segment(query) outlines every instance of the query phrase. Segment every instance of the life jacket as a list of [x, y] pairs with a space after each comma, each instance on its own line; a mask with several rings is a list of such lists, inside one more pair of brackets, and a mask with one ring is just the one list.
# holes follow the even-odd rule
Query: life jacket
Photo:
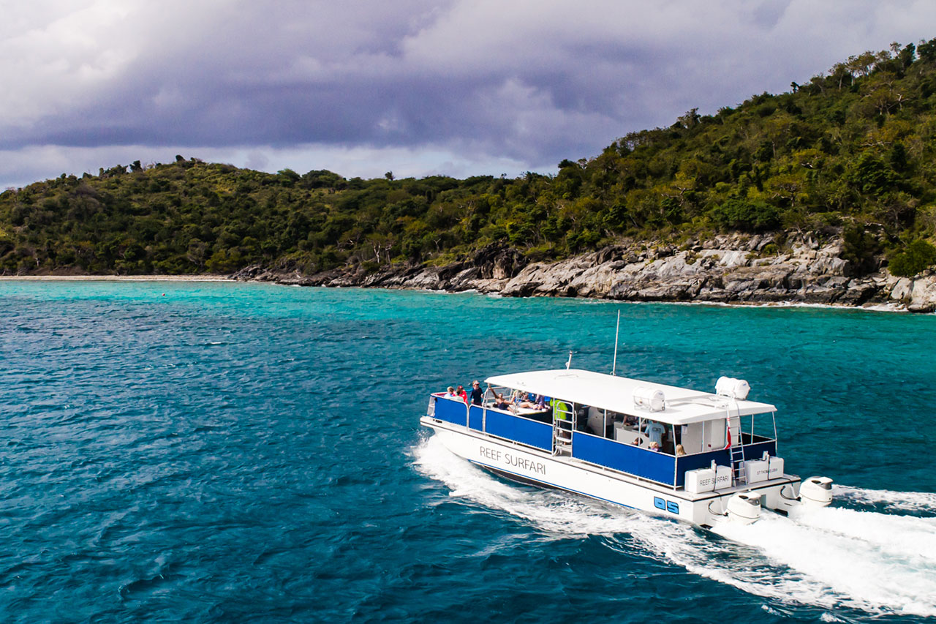
[[554, 415], [561, 420], [569, 420], [571, 414], [571, 410], [568, 404], [563, 401], [554, 398], [551, 402]]

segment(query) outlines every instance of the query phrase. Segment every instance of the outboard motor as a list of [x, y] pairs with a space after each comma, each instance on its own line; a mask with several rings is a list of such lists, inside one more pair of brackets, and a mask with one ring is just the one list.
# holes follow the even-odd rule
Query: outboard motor
[[832, 489], [833, 480], [827, 477], [811, 477], [800, 484], [800, 499], [803, 504], [809, 507], [824, 507], [829, 506], [833, 498]]
[[759, 518], [761, 507], [760, 497], [751, 493], [747, 492], [733, 495], [729, 500], [727, 506], [727, 514], [730, 521], [742, 524], [751, 524]]

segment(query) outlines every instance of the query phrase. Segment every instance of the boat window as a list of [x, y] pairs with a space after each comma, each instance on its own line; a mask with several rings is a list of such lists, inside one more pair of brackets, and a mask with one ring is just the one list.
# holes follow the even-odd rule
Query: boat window
[[774, 421], [771, 414], [759, 414], [752, 416], [745, 416], [741, 417], [742, 444], [748, 444], [767, 441], [774, 439]]
[[609, 425], [605, 437], [616, 441], [634, 445], [638, 434], [637, 418], [635, 417], [614, 412], [608, 412], [608, 421]]
[[605, 410], [594, 407], [589, 407], [585, 418], [584, 423], [582, 430], [588, 433], [602, 437], [608, 437], [607, 432], [607, 423], [609, 418], [609, 414], [614, 414]]
[[583, 408], [579, 414], [577, 425], [578, 430], [607, 439], [616, 439], [615, 431], [620, 430], [624, 422], [627, 417], [622, 414], [608, 410], [591, 406], [582, 406]]
[[483, 408], [500, 411], [550, 424], [552, 423], [552, 403], [549, 397], [538, 395], [520, 390], [497, 386], [491, 386], [485, 393], [483, 400]]
[[677, 427], [678, 440], [678, 444], [681, 444], [686, 455], [691, 455], [700, 453], [706, 450], [703, 442], [704, 438], [704, 422], [697, 422]]

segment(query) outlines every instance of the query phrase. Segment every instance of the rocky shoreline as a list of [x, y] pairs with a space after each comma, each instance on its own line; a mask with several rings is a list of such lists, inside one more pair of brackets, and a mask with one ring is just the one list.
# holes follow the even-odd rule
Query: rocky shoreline
[[232, 275], [233, 279], [308, 286], [367, 287], [443, 290], [453, 292], [472, 290], [509, 296], [547, 296], [586, 297], [625, 301], [696, 302], [731, 304], [766, 304], [775, 303], [837, 305], [854, 307], [889, 305], [924, 314], [936, 310], [936, 275], [929, 271], [914, 278], [892, 277], [885, 268], [870, 274], [856, 276], [846, 260], [841, 259], [843, 241], [838, 237], [822, 243], [808, 235], [788, 235], [780, 251], [773, 236], [720, 235], [704, 241], [689, 241], [681, 245], [636, 243], [619, 245], [555, 262], [529, 262], [515, 249], [495, 245], [481, 250], [469, 260], [441, 267], [407, 264], [389, 264], [368, 271], [361, 265], [306, 275], [293, 270], [250, 266]]

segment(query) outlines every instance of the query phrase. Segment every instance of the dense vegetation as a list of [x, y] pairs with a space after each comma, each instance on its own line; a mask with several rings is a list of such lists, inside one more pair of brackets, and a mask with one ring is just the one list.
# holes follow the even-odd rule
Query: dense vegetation
[[786, 93], [756, 95], [739, 106], [703, 116], [691, 109], [669, 127], [630, 133], [591, 159], [561, 161], [557, 175], [528, 174], [516, 179], [482, 176], [459, 180], [446, 177], [394, 180], [391, 172], [377, 180], [347, 179], [328, 171], [264, 173], [179, 157], [171, 164], [117, 166], [81, 178], [69, 175], [0, 194], [0, 272], [180, 273], [229, 272], [249, 264], [313, 271], [357, 263], [370, 270], [389, 262], [411, 261], [445, 263], [492, 243], [511, 245], [534, 259], [555, 258], [600, 247], [623, 237], [683, 239], [723, 231], [766, 232], [844, 230], [846, 258], [870, 271], [878, 254], [889, 253], [894, 271], [911, 275], [936, 261], [936, 250], [927, 242], [936, 227], [936, 39], [852, 57]]

